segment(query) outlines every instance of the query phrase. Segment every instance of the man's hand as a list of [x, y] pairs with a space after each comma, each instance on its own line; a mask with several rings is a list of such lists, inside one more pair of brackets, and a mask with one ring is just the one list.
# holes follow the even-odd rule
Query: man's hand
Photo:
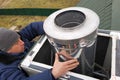
[[64, 62], [60, 62], [59, 60], [59, 56], [57, 52], [55, 56], [55, 61], [53, 66], [52, 73], [55, 78], [58, 78], [63, 75], [67, 73], [65, 72], [69, 72], [68, 71], [73, 69], [77, 67], [79, 64], [79, 63], [76, 58], [75, 60], [74, 58], [70, 60]]

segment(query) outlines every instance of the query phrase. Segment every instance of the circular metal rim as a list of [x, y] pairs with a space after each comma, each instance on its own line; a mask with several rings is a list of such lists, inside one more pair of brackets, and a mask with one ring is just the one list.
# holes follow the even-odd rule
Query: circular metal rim
[[[78, 39], [88, 35], [95, 31], [98, 27], [99, 25], [99, 18], [97, 14], [91, 10], [86, 8], [80, 7], [69, 7], [71, 8], [67, 8], [59, 10], [55, 12], [49, 16], [48, 17], [45, 21], [43, 27], [46, 34], [51, 37], [56, 39], [63, 40], [69, 40]], [[80, 28], [81, 29], [71, 30], [70, 31], [68, 30], [69, 31], [59, 29], [58, 27], [57, 29], [57, 26], [54, 22], [55, 17], [59, 14], [65, 11], [66, 11], [69, 10], [74, 10], [83, 12], [86, 16], [86, 20], [83, 22], [85, 23], [80, 26], [85, 26]]]

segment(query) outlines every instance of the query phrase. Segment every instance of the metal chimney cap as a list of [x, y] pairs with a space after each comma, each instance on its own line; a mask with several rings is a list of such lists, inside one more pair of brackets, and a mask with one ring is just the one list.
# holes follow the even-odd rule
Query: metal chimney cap
[[[92, 33], [98, 28], [99, 24], [99, 18], [97, 14], [91, 10], [87, 8], [79, 7], [69, 7], [71, 8], [66, 8], [59, 10], [55, 12], [49, 16], [48, 17], [44, 22], [44, 23], [43, 27], [46, 34], [51, 37], [56, 39], [63, 40], [72, 40], [81, 38], [88, 35]], [[66, 27], [63, 27], [57, 24], [59, 23], [58, 21], [56, 25], [56, 21], [55, 21], [58, 16], [58, 15], [62, 14], [66, 12], [70, 12], [73, 11], [73, 13], [75, 12], [74, 11], [79, 14], [79, 13], [83, 14], [84, 20], [83, 19], [82, 23], [77, 23], [79, 24], [71, 27], [69, 26], [68, 25], [66, 29]], [[63, 18], [63, 22], [61, 23], [64, 23], [65, 18]], [[70, 17], [69, 19], [68, 17], [68, 23], [69, 21]], [[74, 14], [72, 15], [75, 16]], [[74, 18], [73, 20], [75, 20]], [[77, 21], [79, 22], [79, 20]], [[71, 18], [72, 20], [72, 17]]]

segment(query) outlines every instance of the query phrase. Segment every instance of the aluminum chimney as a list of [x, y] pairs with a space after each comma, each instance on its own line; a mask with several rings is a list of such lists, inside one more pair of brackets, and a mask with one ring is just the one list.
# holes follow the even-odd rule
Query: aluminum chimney
[[59, 50], [63, 48], [67, 50], [71, 54], [73, 54], [78, 48], [78, 51], [81, 47], [90, 46], [95, 42], [97, 34], [97, 28], [99, 25], [99, 18], [96, 13], [90, 10], [90, 9], [79, 7], [69, 7], [71, 8], [67, 8], [60, 10], [57, 11], [52, 14], [45, 20], [44, 24], [44, 28], [45, 32], [48, 36], [48, 38], [51, 44], [57, 48]]
[[[96, 40], [97, 34], [97, 29], [99, 25], [99, 18], [97, 14], [91, 10], [86, 8], [80, 7], [68, 7], [70, 8], [65, 8], [57, 11], [52, 14], [45, 20], [44, 25], [44, 30], [48, 38], [49, 42], [53, 45], [56, 50], [56, 51], [61, 52], [59, 51], [63, 50], [67, 51], [68, 52], [66, 53], [75, 58], [80, 58], [81, 51], [86, 47], [90, 47], [93, 46]], [[91, 51], [91, 55], [93, 58], [93, 59], [91, 59], [92, 62], [90, 62], [92, 66], [94, 57], [93, 51]], [[67, 57], [63, 57], [61, 56], [62, 59], [65, 60], [67, 59]]]

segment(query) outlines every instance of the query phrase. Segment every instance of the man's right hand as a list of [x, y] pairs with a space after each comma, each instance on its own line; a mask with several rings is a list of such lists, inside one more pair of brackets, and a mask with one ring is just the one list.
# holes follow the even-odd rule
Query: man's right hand
[[60, 53], [56, 53], [55, 57], [55, 61], [53, 66], [52, 73], [53, 75], [56, 79], [65, 74], [70, 70], [71, 70], [77, 67], [79, 64], [78, 60], [73, 58], [73, 59], [63, 62], [60, 62], [59, 59], [59, 55], [58, 54]]

